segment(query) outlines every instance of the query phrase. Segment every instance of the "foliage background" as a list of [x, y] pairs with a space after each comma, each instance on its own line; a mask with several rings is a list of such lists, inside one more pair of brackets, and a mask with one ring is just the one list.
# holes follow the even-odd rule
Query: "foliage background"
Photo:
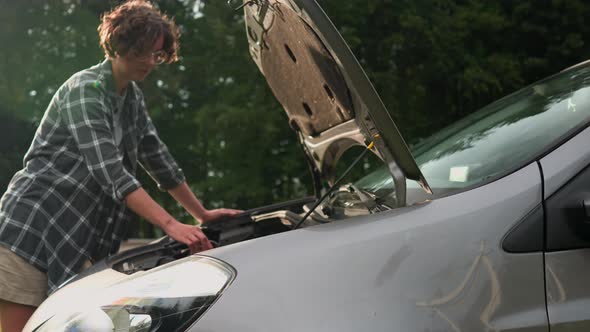
[[[590, 54], [590, 45], [584, 40], [590, 29], [583, 21], [590, 13], [590, 5], [580, 0], [523, 1], [500, 0], [318, 0], [357, 56], [408, 143], [414, 143], [461, 117], [502, 96], [564, 68], [587, 59]], [[246, 209], [312, 193], [310, 176], [294, 134], [289, 128], [284, 114], [248, 54], [242, 12], [234, 12], [224, 0], [163, 0], [155, 3], [181, 26], [183, 32], [181, 52], [183, 58], [178, 63], [160, 67], [141, 84], [156, 126], [186, 174], [191, 186], [207, 207], [234, 207]], [[101, 13], [115, 5], [120, 1], [86, 0], [0, 0], [0, 133], [0, 188], [4, 191], [12, 175], [22, 167], [22, 158], [47, 105], [56, 89], [72, 74], [103, 60], [96, 31]], [[165, 194], [158, 192], [145, 174], [139, 178], [160, 203], [182, 220], [190, 223], [190, 218]], [[131, 236], [153, 237], [160, 234], [146, 223], [137, 223], [132, 227]]]

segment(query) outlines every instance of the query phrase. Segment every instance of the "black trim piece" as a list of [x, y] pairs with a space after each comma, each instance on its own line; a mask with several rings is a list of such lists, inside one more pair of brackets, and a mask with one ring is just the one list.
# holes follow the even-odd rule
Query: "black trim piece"
[[544, 245], [544, 215], [542, 205], [539, 204], [532, 210], [511, 229], [502, 240], [502, 247], [504, 251], [511, 253], [530, 253], [543, 251]]
[[[541, 197], [542, 199], [541, 204], [543, 211], [543, 250], [545, 251], [547, 247], [547, 240], [548, 236], [547, 229], [547, 210], [545, 198], [545, 178], [542, 165], [538, 160], [537, 163], [541, 180]], [[546, 254], [547, 253], [543, 252], [542, 259], [543, 276], [544, 294], [544, 299], [546, 319], [548, 330], [550, 332], [551, 328], [550, 323], [549, 313], [547, 284], [546, 261]]]
[[540, 161], [536, 161], [539, 169], [539, 173], [541, 178], [541, 195], [542, 201], [541, 203], [543, 211], [543, 250], [546, 251], [547, 249], [548, 238], [547, 223], [548, 223], [547, 218], [547, 209], [545, 197], [545, 188], [546, 186], [544, 173], [543, 168]]

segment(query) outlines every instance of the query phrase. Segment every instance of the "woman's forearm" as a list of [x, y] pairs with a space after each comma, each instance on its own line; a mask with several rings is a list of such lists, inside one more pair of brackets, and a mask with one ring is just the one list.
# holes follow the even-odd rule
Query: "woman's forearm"
[[151, 197], [143, 188], [139, 188], [126, 196], [125, 199], [127, 205], [131, 210], [151, 223], [165, 230], [169, 224], [176, 221], [169, 213], [156, 202]]
[[201, 222], [205, 221], [207, 211], [200, 202], [194, 194], [186, 182], [184, 182], [179, 185], [173, 188], [168, 190], [171, 196], [184, 207], [186, 211], [190, 213], [194, 218]]

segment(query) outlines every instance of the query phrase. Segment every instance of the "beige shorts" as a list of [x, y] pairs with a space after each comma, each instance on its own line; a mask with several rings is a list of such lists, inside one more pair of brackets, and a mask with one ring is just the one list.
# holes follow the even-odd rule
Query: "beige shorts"
[[[38, 307], [47, 297], [48, 284], [46, 273], [40, 271], [25, 260], [7, 248], [0, 245], [0, 300]], [[90, 261], [85, 261], [81, 272], [91, 266]]]
[[6, 301], [38, 307], [44, 301], [47, 296], [48, 283], [46, 274], [40, 271], [15, 253], [3, 246], [0, 246], [0, 299]]

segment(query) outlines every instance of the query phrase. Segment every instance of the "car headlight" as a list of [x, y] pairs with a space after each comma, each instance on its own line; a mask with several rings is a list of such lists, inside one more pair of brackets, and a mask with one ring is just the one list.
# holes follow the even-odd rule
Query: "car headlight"
[[192, 256], [145, 272], [140, 272], [110, 286], [91, 298], [85, 298], [83, 293], [67, 311], [59, 312], [35, 329], [36, 332], [60, 332], [89, 331], [97, 332], [108, 331], [183, 331], [193, 324], [220, 295], [235, 277], [235, 270], [225, 263], [212, 258], [200, 256]]

